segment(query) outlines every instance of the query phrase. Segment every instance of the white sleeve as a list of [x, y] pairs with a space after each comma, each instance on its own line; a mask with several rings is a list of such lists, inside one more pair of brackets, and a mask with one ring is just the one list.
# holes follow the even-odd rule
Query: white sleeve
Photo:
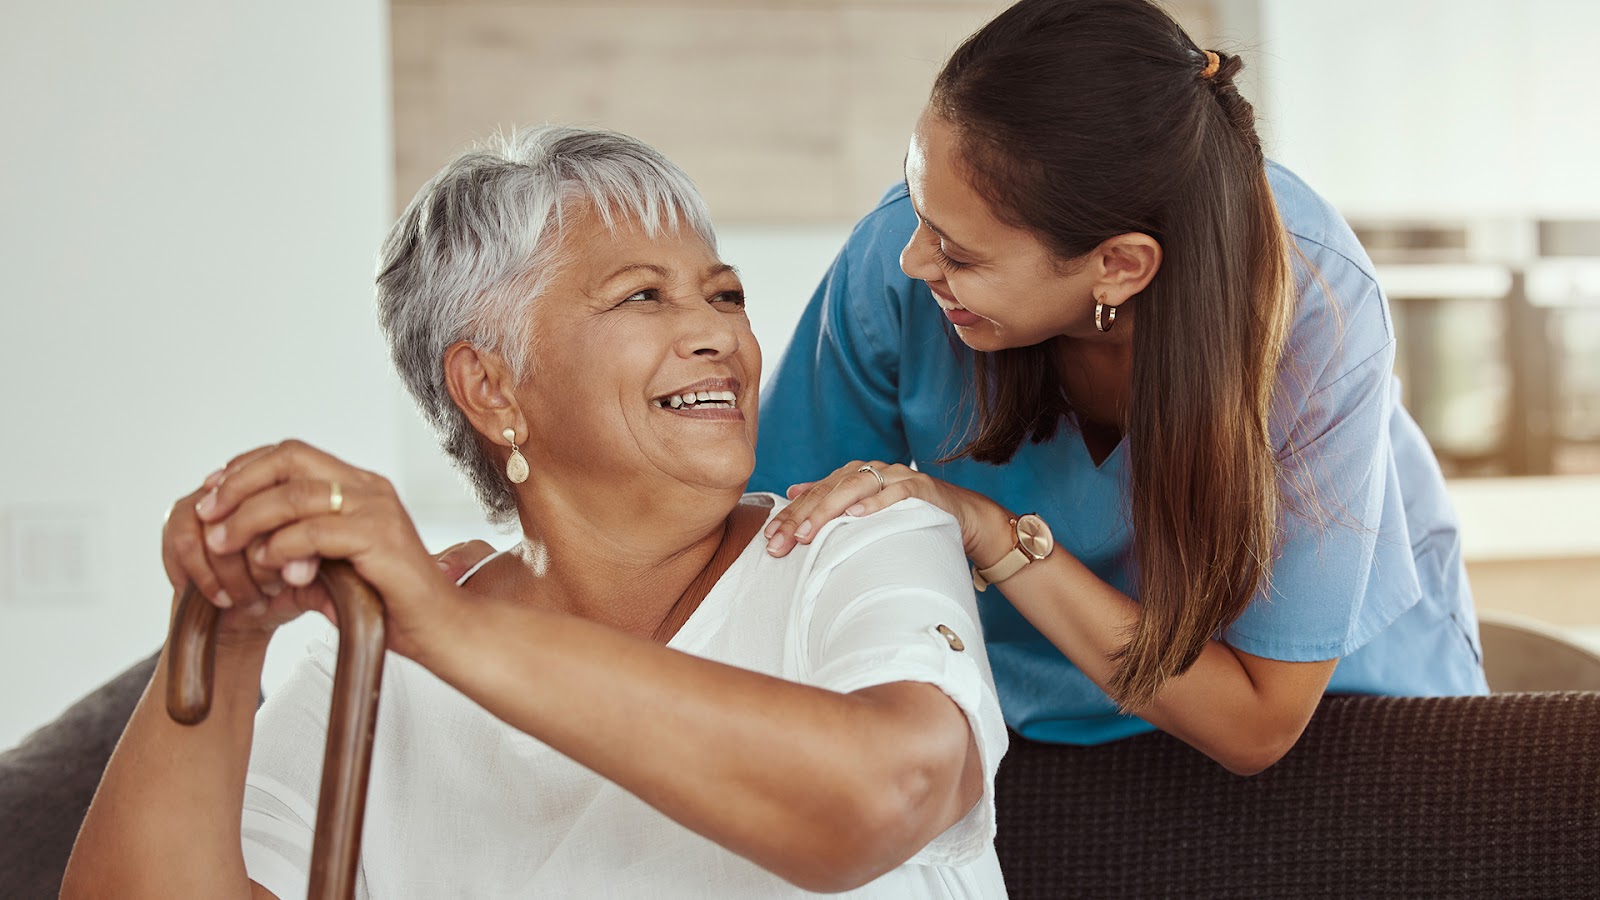
[[806, 630], [808, 682], [843, 693], [894, 682], [924, 682], [938, 687], [962, 710], [975, 737], [984, 773], [983, 795], [972, 810], [910, 860], [914, 864], [959, 866], [987, 852], [995, 834], [994, 775], [1009, 742], [983, 643], [974, 594], [955, 519], [920, 501], [905, 501], [835, 531], [823, 545], [804, 595], [811, 615]]
[[[303, 900], [307, 896], [312, 846], [336, 655], [333, 638], [315, 640], [280, 688], [272, 693], [258, 711], [245, 787], [242, 820], [242, 848], [248, 876], [282, 900]], [[356, 896], [366, 898], [364, 880], [358, 874]]]

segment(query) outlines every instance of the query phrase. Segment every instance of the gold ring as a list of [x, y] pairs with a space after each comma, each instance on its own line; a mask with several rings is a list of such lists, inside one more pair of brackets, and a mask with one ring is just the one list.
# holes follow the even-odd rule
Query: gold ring
[[880, 494], [886, 486], [886, 482], [883, 476], [871, 465], [864, 465], [857, 470], [858, 473], [870, 473], [877, 479]]
[[337, 514], [341, 513], [344, 504], [344, 500], [341, 487], [338, 481], [331, 481], [330, 485], [329, 506], [331, 514]]

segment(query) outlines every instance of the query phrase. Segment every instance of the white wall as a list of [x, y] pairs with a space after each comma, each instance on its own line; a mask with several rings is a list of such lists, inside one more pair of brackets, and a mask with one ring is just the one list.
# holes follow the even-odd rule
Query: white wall
[[[235, 452], [289, 435], [303, 436], [369, 467], [392, 469], [397, 459], [397, 391], [371, 315], [371, 260], [392, 213], [386, 4], [378, 0], [247, 2], [240, 0], [87, 0], [71, 3], [8, 3], [0, 33], [0, 337], [0, 419], [5, 425], [0, 475], [0, 749], [79, 695], [160, 645], [170, 596], [159, 564], [158, 537], [165, 508]], [[41, 519], [54, 517], [59, 561], [88, 560], [87, 584], [53, 592], [17, 586], [49, 560], [37, 540]]]
[[1299, 172], [1348, 216], [1425, 218], [1523, 216], [1595, 218], [1600, 215], [1600, 169], [1594, 163], [1600, 142], [1600, 72], [1595, 65], [1595, 42], [1600, 33], [1600, 4], [1587, 0], [1342, 0], [1336, 3], [1299, 0], [1261, 0], [1260, 61], [1265, 68], [1263, 108], [1274, 136], [1272, 155]]

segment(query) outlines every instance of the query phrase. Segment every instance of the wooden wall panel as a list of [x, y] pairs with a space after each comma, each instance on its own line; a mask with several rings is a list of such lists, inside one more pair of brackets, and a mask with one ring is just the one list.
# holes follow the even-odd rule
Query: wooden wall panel
[[[908, 136], [937, 68], [959, 41], [1007, 4], [990, 0], [816, 0], [812, 2], [735, 3], [730, 0], [644, 0], [590, 4], [566, 0], [531, 0], [523, 3], [407, 0], [392, 7], [397, 205], [403, 205], [427, 177], [463, 146], [504, 126], [545, 122], [597, 124], [634, 134], [659, 147], [697, 179], [719, 223], [849, 222], [864, 212], [899, 172]], [[1187, 25], [1209, 34], [1212, 3], [1196, 0], [1175, 7]]]

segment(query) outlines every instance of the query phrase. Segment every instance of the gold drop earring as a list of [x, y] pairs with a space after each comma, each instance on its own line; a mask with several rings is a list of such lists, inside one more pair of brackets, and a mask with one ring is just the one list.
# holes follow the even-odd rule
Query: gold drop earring
[[505, 428], [502, 435], [512, 447], [512, 451], [505, 468], [507, 477], [512, 483], [520, 484], [526, 481], [529, 476], [529, 467], [525, 458], [521, 453], [515, 438], [517, 433], [511, 428]]
[[1107, 294], [1101, 294], [1097, 299], [1094, 315], [1094, 324], [1097, 331], [1101, 333], [1106, 333], [1112, 330], [1115, 321], [1117, 310], [1115, 306], [1108, 306], [1104, 303]]

